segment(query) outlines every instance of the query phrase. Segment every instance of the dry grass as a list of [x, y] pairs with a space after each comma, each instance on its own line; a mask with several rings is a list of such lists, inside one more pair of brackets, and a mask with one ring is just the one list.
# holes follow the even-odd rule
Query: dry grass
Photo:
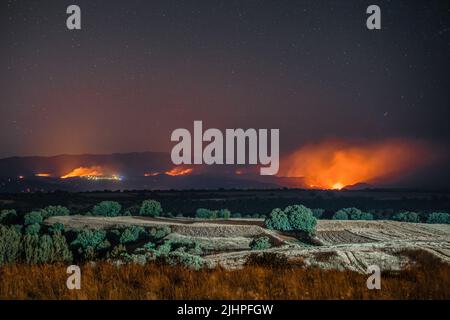
[[347, 271], [328, 271], [317, 269], [307, 269], [296, 266], [270, 267], [250, 264], [239, 270], [227, 271], [220, 268], [196, 271], [159, 264], [135, 265], [125, 265], [118, 267], [108, 263], [99, 263], [95, 265], [83, 265], [82, 270], [81, 290], [67, 290], [66, 285], [66, 265], [20, 265], [4, 266], [0, 268], [0, 299], [7, 299], [450, 299], [450, 266], [442, 263], [434, 263], [431, 269], [429, 265], [419, 264], [398, 274], [386, 274], [382, 276], [382, 290], [367, 290], [366, 285], [367, 276]]

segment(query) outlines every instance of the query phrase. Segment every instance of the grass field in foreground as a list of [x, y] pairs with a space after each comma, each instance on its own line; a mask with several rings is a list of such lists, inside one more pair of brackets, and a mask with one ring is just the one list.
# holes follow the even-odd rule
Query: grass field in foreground
[[66, 286], [66, 265], [9, 265], [0, 268], [0, 299], [450, 299], [450, 266], [423, 255], [415, 258], [422, 260], [414, 266], [398, 273], [383, 274], [381, 278], [381, 290], [368, 290], [366, 286], [367, 276], [355, 272], [304, 268], [297, 265], [274, 265], [266, 266], [256, 263], [246, 266], [242, 269], [229, 271], [219, 268], [195, 271], [179, 266], [174, 267], [162, 264], [152, 263], [145, 265], [128, 264], [119, 267], [106, 262], [101, 262], [94, 264], [86, 264], [81, 267], [81, 290], [68, 290]]

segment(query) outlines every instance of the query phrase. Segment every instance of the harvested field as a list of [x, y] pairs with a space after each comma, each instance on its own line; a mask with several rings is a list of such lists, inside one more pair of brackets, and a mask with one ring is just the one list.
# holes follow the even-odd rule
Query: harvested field
[[171, 228], [172, 232], [187, 236], [196, 237], [244, 237], [253, 238], [261, 235], [265, 235], [271, 238], [278, 243], [284, 242], [277, 233], [259, 226], [261, 221], [256, 220], [254, 223], [249, 220], [236, 220], [218, 220], [222, 222], [217, 224], [215, 220], [172, 219], [160, 218], [147, 218], [126, 216], [110, 217], [75, 216], [62, 216], [52, 217], [46, 220], [46, 224], [50, 225], [58, 222], [69, 228], [80, 228], [103, 229], [125, 227], [136, 225], [147, 227], [156, 227], [167, 226]]
[[307, 267], [319, 267], [323, 269], [349, 270], [365, 274], [368, 266], [376, 264], [383, 270], [401, 270], [411, 262], [409, 258], [398, 253], [407, 250], [422, 250], [429, 253], [441, 261], [450, 264], [450, 225], [435, 225], [389, 221], [349, 221], [319, 220], [315, 239], [316, 245], [301, 242], [292, 235], [269, 230], [261, 227], [262, 220], [211, 220], [123, 217], [108, 218], [104, 217], [74, 216], [50, 217], [45, 223], [50, 224], [60, 222], [67, 227], [78, 228], [112, 228], [136, 225], [147, 227], [169, 226], [173, 232], [167, 238], [189, 239], [200, 243], [204, 246], [206, 255], [202, 257], [212, 266], [221, 266], [228, 269], [242, 268], [250, 255], [256, 252], [248, 249], [252, 238], [264, 235], [272, 239], [275, 246], [263, 251], [282, 255], [291, 260], [302, 259]]

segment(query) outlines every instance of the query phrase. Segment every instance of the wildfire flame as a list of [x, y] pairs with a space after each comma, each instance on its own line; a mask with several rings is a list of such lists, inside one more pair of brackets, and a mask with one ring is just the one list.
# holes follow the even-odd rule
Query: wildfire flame
[[176, 167], [170, 170], [164, 173], [170, 176], [176, 176], [185, 175], [189, 174], [193, 172], [193, 169], [191, 168]]
[[159, 172], [148, 172], [144, 173], [145, 178], [146, 177], [149, 177], [156, 176], [160, 174]]
[[282, 166], [284, 171], [283, 175], [289, 177], [303, 177], [310, 188], [327, 189], [339, 189], [358, 183], [367, 183], [386, 178], [393, 177], [424, 164], [426, 148], [422, 145], [407, 141], [391, 140], [381, 142], [360, 144], [341, 141], [327, 141], [320, 143], [307, 145], [301, 148], [288, 158], [286, 163]]
[[50, 177], [52, 176], [48, 173], [36, 173], [35, 176], [38, 177]]
[[61, 179], [64, 179], [76, 177], [98, 177], [103, 176], [103, 171], [101, 167], [99, 166], [94, 166], [90, 167], [79, 167], [74, 169], [70, 172], [65, 175], [61, 176]]

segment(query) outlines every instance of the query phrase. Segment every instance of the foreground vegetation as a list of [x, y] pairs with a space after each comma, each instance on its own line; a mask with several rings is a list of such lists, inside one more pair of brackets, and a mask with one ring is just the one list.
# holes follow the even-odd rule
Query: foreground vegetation
[[105, 262], [83, 265], [81, 269], [81, 290], [68, 290], [66, 286], [66, 265], [59, 264], [21, 265], [7, 265], [0, 267], [0, 299], [186, 299], [450, 299], [450, 266], [442, 263], [422, 252], [409, 253], [416, 259], [416, 264], [403, 272], [382, 274], [381, 290], [368, 290], [366, 286], [367, 275], [346, 271], [327, 270], [303, 268], [301, 262], [290, 263], [271, 256], [253, 258], [243, 269], [230, 271], [221, 268], [194, 270], [180, 266], [172, 266], [162, 263], [151, 262], [145, 265], [131, 264], [118, 266]]

